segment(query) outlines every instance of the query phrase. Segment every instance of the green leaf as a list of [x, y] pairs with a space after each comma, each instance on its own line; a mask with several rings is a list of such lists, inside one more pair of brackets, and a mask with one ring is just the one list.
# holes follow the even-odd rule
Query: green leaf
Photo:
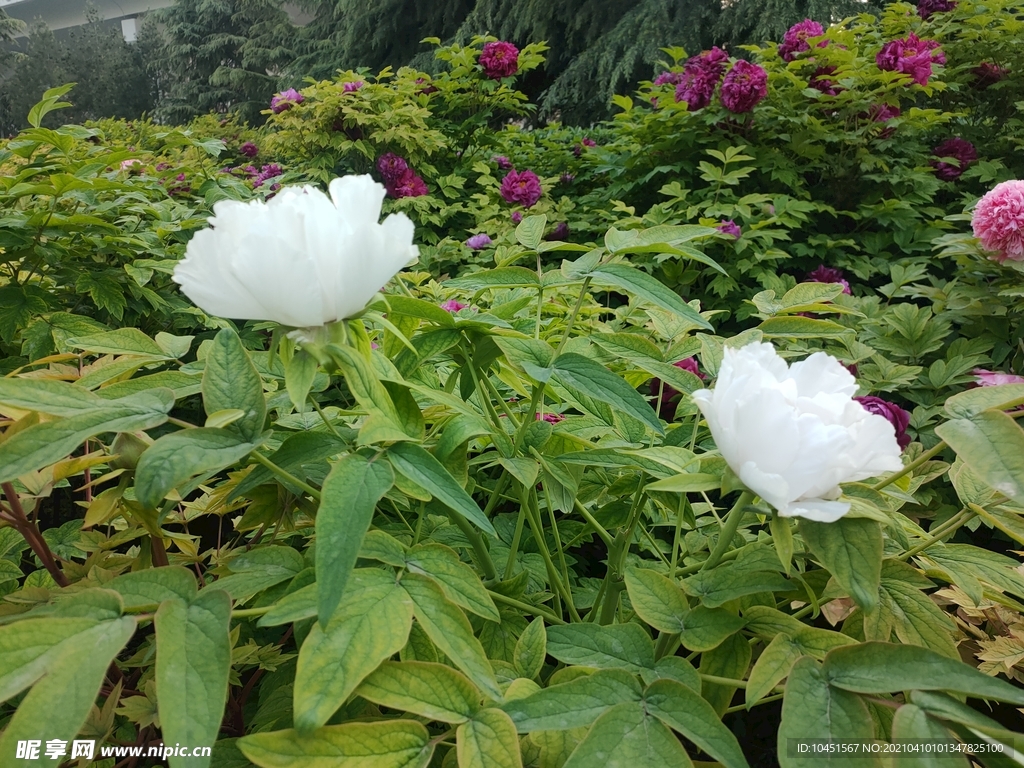
[[389, 577], [386, 583], [373, 583], [346, 596], [326, 630], [315, 624], [300, 649], [295, 681], [294, 706], [294, 725], [303, 733], [310, 733], [324, 724], [345, 701], [366, 676], [406, 644], [413, 617], [413, 602], [402, 588]]
[[394, 479], [390, 465], [384, 461], [370, 462], [360, 454], [349, 454], [335, 465], [325, 480], [316, 520], [316, 565], [319, 623], [325, 628], [342, 598], [348, 578], [355, 565], [364, 536], [369, 528], [377, 503], [392, 486]]
[[504, 267], [499, 269], [486, 270], [462, 276], [445, 282], [445, 287], [476, 292], [488, 288], [536, 287], [540, 285], [536, 272], [522, 267]]
[[538, 691], [524, 698], [508, 701], [501, 708], [509, 715], [520, 733], [531, 733], [537, 731], [562, 730], [588, 726], [611, 707], [623, 702], [637, 702], [641, 700], [641, 689], [634, 676], [621, 669], [608, 669], [585, 675]]
[[494, 708], [487, 708], [479, 712], [469, 721], [459, 726], [456, 735], [459, 768], [522, 768], [523, 765], [519, 741], [514, 724], [502, 710]]
[[[133, 635], [137, 625], [133, 616], [103, 622], [75, 635], [73, 643], [62, 644], [59, 651], [47, 666], [46, 673], [23, 699], [0, 737], [0, 754], [7, 756], [15, 755], [18, 741], [36, 739], [70, 741], [79, 733], [94, 705], [110, 663]], [[54, 765], [41, 749], [38, 759], [18, 761], [18, 765], [38, 768]]]
[[426, 320], [444, 328], [455, 328], [455, 322], [451, 313], [435, 304], [424, 300], [406, 296], [390, 294], [386, 296], [391, 315], [402, 315]]
[[37, 681], [53, 664], [63, 644], [67, 641], [73, 644], [77, 636], [96, 627], [98, 623], [94, 618], [57, 618], [45, 617], [27, 621], [14, 622], [0, 627], [0, 702], [5, 701], [18, 694]]
[[105, 403], [103, 408], [84, 412], [67, 418], [40, 423], [18, 432], [0, 444], [0, 482], [9, 482], [27, 473], [52, 464], [67, 456], [87, 439], [99, 434], [114, 432], [129, 432], [151, 428], [164, 423], [174, 403], [173, 394], [168, 390], [152, 390], [152, 391]]
[[859, 697], [844, 690], [831, 687], [826, 676], [815, 661], [809, 657], [804, 657], [795, 664], [787, 681], [778, 736], [778, 757], [781, 768], [879, 768], [880, 762], [877, 756], [863, 753], [832, 755], [811, 752], [801, 753], [797, 751], [797, 741], [822, 740], [869, 740], [875, 737], [874, 725], [867, 707]]
[[682, 585], [687, 594], [697, 597], [707, 608], [715, 608], [741, 596], [768, 591], [789, 591], [792, 587], [789, 581], [776, 572], [756, 570], [747, 571], [736, 568], [731, 564], [725, 564], [698, 573], [683, 580]]
[[0, 404], [21, 410], [34, 411], [51, 415], [69, 417], [88, 411], [107, 407], [109, 403], [80, 386], [54, 380], [23, 378], [0, 378]]
[[493, 526], [470, 496], [440, 462], [420, 446], [410, 443], [396, 443], [388, 448], [388, 456], [396, 470], [405, 477], [421, 486], [438, 500], [489, 534], [496, 537], [496, 533]]
[[531, 215], [523, 218], [516, 228], [515, 233], [516, 240], [523, 246], [531, 250], [538, 249], [543, 239], [543, 234], [547, 219], [546, 215]]
[[984, 411], [969, 419], [955, 419], [939, 426], [935, 431], [982, 480], [994, 489], [1019, 503], [1024, 503], [1024, 430], [1008, 415], [1000, 411]]
[[197, 595], [197, 587], [195, 577], [192, 572], [183, 566], [168, 566], [160, 568], [152, 568], [123, 574], [104, 584], [105, 588], [117, 591], [121, 595], [126, 608], [134, 608], [139, 606], [159, 604], [177, 597], [188, 603]]
[[953, 749], [945, 753], [930, 750], [919, 753], [910, 758], [909, 768], [970, 768], [970, 763], [964, 754], [957, 752], [953, 746], [958, 743], [954, 736], [940, 721], [933, 718], [923, 709], [912, 704], [905, 704], [896, 711], [892, 724], [892, 741], [930, 742], [938, 744], [945, 742]]
[[626, 570], [625, 582], [632, 607], [646, 623], [662, 632], [679, 633], [684, 629], [684, 617], [689, 611], [689, 606], [680, 588], [671, 580], [652, 570], [631, 567]]
[[721, 721], [714, 709], [697, 693], [681, 683], [673, 680], [664, 679], [652, 683], [644, 693], [644, 706], [646, 711], [687, 738], [727, 768], [748, 768], [748, 764], [735, 736]]
[[480, 641], [474, 636], [472, 627], [461, 609], [446, 599], [440, 587], [431, 580], [417, 574], [408, 573], [403, 576], [401, 584], [411, 599], [416, 620], [434, 644], [488, 696], [496, 700], [501, 700], [501, 691]]
[[402, 662], [385, 661], [356, 690], [357, 695], [382, 706], [407, 712], [436, 721], [455, 724], [465, 722], [474, 716], [480, 708], [481, 695], [470, 681], [463, 674], [443, 664], [416, 661]]
[[882, 529], [879, 523], [870, 519], [844, 517], [833, 523], [821, 523], [801, 519], [799, 529], [809, 549], [863, 610], [869, 611], [877, 604], [883, 551]]
[[[227, 697], [232, 651], [229, 635], [231, 600], [225, 591], [207, 588], [189, 605], [179, 598], [164, 601], [155, 615], [156, 643], [156, 679], [159, 692], [158, 707], [163, 737], [169, 743], [208, 745], [215, 741], [219, 732]], [[205, 768], [210, 762], [210, 758], [181, 757], [171, 756], [170, 761], [171, 768]]]
[[696, 473], [683, 473], [659, 480], [648, 485], [646, 490], [655, 491], [685, 493], [694, 493], [703, 491], [718, 490], [722, 484], [722, 477], [718, 474]]
[[434, 748], [425, 726], [410, 720], [400, 719], [369, 723], [355, 722], [324, 727], [307, 734], [292, 730], [253, 734], [239, 738], [237, 746], [247, 758], [261, 768], [372, 768], [425, 768], [430, 761]]
[[536, 679], [541, 672], [546, 655], [546, 633], [542, 617], [536, 617], [527, 627], [520, 636], [516, 644], [514, 654], [514, 666], [520, 676], [529, 679]]
[[792, 316], [770, 317], [757, 327], [768, 338], [789, 338], [793, 339], [810, 338], [839, 338], [850, 335], [854, 331], [832, 321]]
[[781, 633], [774, 637], [761, 653], [751, 670], [745, 693], [745, 699], [748, 709], [770, 693], [779, 682], [788, 676], [794, 664], [803, 654], [801, 647], [787, 634]]
[[601, 284], [614, 286], [639, 297], [649, 303], [668, 311], [689, 321], [698, 327], [713, 331], [712, 326], [698, 312], [683, 301], [681, 297], [658, 280], [645, 272], [622, 263], [601, 265], [591, 272], [594, 281]]
[[363, 356], [355, 350], [345, 346], [329, 345], [328, 349], [338, 366], [343, 372], [350, 391], [361, 406], [369, 412], [379, 414], [397, 427], [402, 423], [390, 396], [371, 366]]
[[135, 486], [136, 496], [140, 503], [149, 508], [155, 508], [177, 486], [196, 475], [225, 468], [245, 457], [256, 448], [257, 444], [245, 441], [236, 434], [223, 429], [209, 428], [196, 428], [183, 430], [161, 437], [144, 451], [137, 465]]
[[[258, 626], [273, 626], [300, 621], [317, 615], [317, 583], [311, 583], [296, 590], [277, 601], [271, 609], [259, 619]], [[352, 577], [358, 578], [359, 568], [353, 571]]]
[[[346, 449], [345, 441], [327, 432], [310, 431], [297, 433], [287, 437], [278, 449], [268, 457], [273, 464], [304, 480], [308, 478], [307, 467], [323, 463], [328, 459], [343, 453]], [[255, 465], [228, 497], [228, 501], [247, 494], [260, 485], [278, 481], [294, 494], [303, 493], [300, 488], [275, 476], [271, 470], [261, 465]]]
[[173, 359], [154, 341], [140, 330], [128, 327], [106, 332], [68, 339], [66, 343], [68, 347], [77, 348], [94, 354], [131, 355], [139, 355], [156, 359]]
[[623, 668], [635, 673], [654, 667], [654, 645], [647, 633], [637, 624], [632, 623], [606, 626], [586, 623], [549, 627], [547, 631], [548, 654], [565, 663], [607, 669]]
[[1024, 691], [1000, 679], [991, 677], [960, 661], [948, 658], [925, 648], [876, 642], [870, 642], [837, 648], [826, 656], [822, 671], [831, 686], [854, 692], [872, 694], [911, 690], [941, 690], [962, 693], [977, 698], [997, 700], [1024, 707]]
[[225, 328], [218, 332], [207, 355], [202, 382], [203, 404], [207, 415], [226, 409], [238, 409], [244, 412], [244, 416], [230, 426], [229, 431], [236, 433], [246, 442], [256, 442], [262, 433], [266, 416], [266, 405], [260, 376], [235, 331]]
[[235, 601], [241, 602], [261, 591], [284, 581], [291, 579], [303, 569], [304, 565], [302, 554], [290, 547], [282, 546], [265, 546], [237, 555], [227, 564], [232, 573], [221, 577], [214, 583], [216, 588], [228, 592]]
[[[924, 578], [911, 566], [897, 560], [887, 560], [883, 562], [881, 577], [881, 591], [888, 600], [885, 607], [894, 614], [894, 629], [901, 643], [926, 647], [954, 659], [960, 659], [954, 640], [956, 626], [946, 613], [937, 606], [922, 590], [935, 586], [932, 582]], [[867, 638], [889, 641], [889, 636]]]
[[663, 436], [664, 430], [656, 414], [646, 400], [622, 378], [596, 362], [576, 353], [564, 353], [554, 360], [554, 376], [565, 386], [589, 396], [643, 422], [658, 434]]
[[446, 598], [457, 605], [486, 619], [499, 623], [501, 618], [496, 606], [474, 570], [466, 564], [460, 561], [458, 554], [452, 549], [441, 544], [429, 542], [413, 547], [406, 555], [405, 564], [410, 572], [422, 574], [434, 580], [441, 588]]
[[623, 703], [611, 708], [596, 721], [584, 739], [572, 753], [563, 768], [637, 768], [641, 766], [657, 766], [661, 768], [692, 768], [692, 763], [678, 740], [667, 727], [658, 720], [646, 714], [637, 703]]
[[950, 397], [945, 402], [944, 407], [947, 414], [954, 419], [971, 419], [986, 410], [993, 409], [1005, 410], [1007, 405], [1024, 399], [1024, 384], [1008, 384], [994, 387], [978, 387], [966, 390]]
[[[743, 635], [737, 633], [732, 635], [712, 650], [701, 654], [700, 673], [735, 680], [742, 679], [746, 676], [751, 656], [751, 646]], [[736, 688], [730, 685], [704, 681], [702, 685], [702, 695], [721, 717], [732, 701]]]
[[32, 285], [21, 286], [5, 285], [0, 288], [0, 340], [9, 341], [14, 339], [19, 330], [24, 329], [31, 322], [33, 317], [48, 312], [47, 294], [36, 286]]

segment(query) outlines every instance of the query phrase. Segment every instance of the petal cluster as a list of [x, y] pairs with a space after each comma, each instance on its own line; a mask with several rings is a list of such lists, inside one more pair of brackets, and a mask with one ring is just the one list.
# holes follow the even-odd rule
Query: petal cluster
[[918, 85], [926, 86], [931, 75], [933, 64], [946, 64], [945, 54], [940, 50], [938, 41], [921, 39], [912, 33], [905, 38], [896, 39], [886, 43], [876, 56], [876, 64], [881, 70], [898, 72], [909, 75]]
[[[792, 26], [785, 34], [783, 41], [779, 46], [778, 51], [782, 59], [788, 62], [792, 61], [796, 58], [795, 54], [809, 50], [810, 46], [806, 39], [824, 35], [824, 29], [820, 23], [811, 19], [806, 19]], [[823, 40], [819, 47], [823, 47], [828, 44]]]
[[526, 208], [531, 207], [539, 201], [543, 193], [539, 177], [532, 171], [528, 170], [520, 171], [512, 170], [503, 178], [500, 188], [500, 194], [505, 201], [510, 204], [519, 204]]
[[893, 425], [884, 417], [871, 413], [853, 399], [858, 387], [854, 378], [838, 360], [820, 351], [790, 367], [769, 343], [726, 349], [715, 388], [696, 391], [692, 396], [704, 415], [722, 456], [745, 485], [787, 517], [798, 516], [821, 522], [833, 522], [849, 511], [849, 503], [838, 501], [841, 483], [861, 480], [903, 467]]
[[[959, 137], [953, 137], [940, 144], [932, 150], [937, 159], [932, 159], [931, 164], [936, 170], [936, 176], [945, 181], [952, 181], [960, 177], [963, 173], [978, 157], [976, 149], [972, 143]], [[956, 164], [946, 162], [940, 158], [955, 158]]]
[[480, 65], [485, 75], [489, 78], [497, 80], [514, 75], [518, 70], [518, 61], [519, 51], [517, 47], [511, 43], [503, 41], [487, 42], [483, 47], [478, 59]]
[[721, 90], [721, 102], [726, 109], [734, 113], [745, 113], [750, 111], [762, 100], [767, 96], [767, 72], [759, 66], [744, 60], [738, 60], [723, 79]]
[[1024, 261], [1024, 180], [1010, 180], [999, 184], [983, 196], [976, 205], [972, 215], [972, 224], [974, 235], [980, 240], [982, 247], [991, 252], [991, 258], [999, 262], [1012, 261]]
[[413, 223], [403, 214], [392, 214], [380, 223], [381, 207], [386, 190], [368, 176], [349, 176], [331, 181], [328, 195], [311, 186], [286, 187], [270, 201], [223, 201], [216, 203], [209, 227], [196, 234], [188, 245], [185, 258], [175, 267], [173, 277], [187, 297], [210, 315], [234, 319], [268, 320], [296, 328], [318, 327], [357, 314], [394, 275], [419, 255], [413, 240]]

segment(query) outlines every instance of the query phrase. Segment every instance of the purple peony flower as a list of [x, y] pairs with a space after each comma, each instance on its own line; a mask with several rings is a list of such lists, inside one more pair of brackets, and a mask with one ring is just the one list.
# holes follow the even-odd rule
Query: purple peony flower
[[[899, 107], [886, 104], [874, 104], [863, 117], [866, 117], [874, 122], [884, 123], [901, 115], [901, 111]], [[879, 138], [886, 139], [893, 135], [895, 131], [895, 127], [890, 126], [882, 129], [878, 134]]]
[[981, 62], [979, 65], [971, 70], [976, 79], [975, 86], [980, 89], [984, 89], [998, 82], [1006, 77], [1010, 73], [1007, 68], [988, 62]]
[[513, 223], [517, 225], [522, 222], [523, 218], [523, 214], [518, 211], [513, 211], [510, 217]]
[[539, 178], [534, 172], [529, 170], [521, 171], [512, 170], [504, 178], [501, 184], [500, 193], [504, 200], [509, 204], [517, 203], [526, 208], [531, 207], [538, 202], [543, 193]]
[[497, 80], [514, 75], [518, 70], [518, 61], [519, 51], [517, 47], [511, 43], [501, 41], [485, 43], [478, 58], [478, 62], [482, 68], [485, 75], [489, 78]]
[[397, 199], [424, 196], [428, 194], [429, 190], [424, 180], [412, 168], [407, 168], [398, 178], [389, 183], [384, 184], [389, 195]]
[[565, 419], [565, 415], [554, 413], [547, 413], [545, 414], [535, 413], [535, 420], [542, 420], [552, 424], [559, 423]]
[[[934, 148], [933, 153], [937, 159], [932, 160], [931, 164], [936, 170], [937, 177], [944, 181], [953, 181], [960, 177], [963, 173], [978, 157], [977, 152], [973, 144], [959, 137], [953, 137]], [[940, 158], [951, 158], [957, 161], [956, 164], [945, 162]]]
[[838, 69], [834, 66], [823, 66], [816, 69], [809, 80], [808, 86], [819, 91], [825, 95], [834, 96], [841, 92], [843, 88], [835, 83], [831, 78]]
[[575, 175], [568, 172], [564, 172], [560, 177], [560, 182], [564, 184], [568, 184], [572, 183], [575, 179]]
[[785, 34], [783, 41], [777, 48], [782, 59], [788, 62], [793, 61], [796, 53], [807, 51], [810, 47], [807, 38], [820, 37], [825, 33], [821, 24], [811, 19], [806, 19], [792, 26]]
[[303, 95], [294, 89], [288, 89], [273, 96], [271, 102], [271, 109], [274, 114], [279, 114], [289, 109], [298, 104], [303, 103], [304, 99]]
[[723, 220], [717, 225], [716, 229], [724, 234], [729, 235], [737, 239], [741, 237], [742, 231], [740, 227], [732, 220]]
[[666, 71], [659, 74], [652, 83], [653, 86], [670, 85], [677, 85], [681, 82], [684, 72]]
[[957, 5], [956, 0], [918, 0], [918, 13], [922, 20], [927, 20], [935, 13], [944, 13], [949, 12], [955, 9]]
[[252, 158], [257, 156], [259, 152], [258, 146], [251, 142], [246, 142], [240, 146], [240, 153], [247, 157]]
[[164, 162], [160, 162], [155, 166], [154, 171], [161, 172], [171, 167], [169, 163]]
[[684, 66], [684, 71], [678, 80], [674, 100], [686, 102], [688, 111], [695, 111], [703, 108], [709, 104], [724, 71], [729, 55], [717, 46], [689, 59]]
[[357, 81], [344, 82], [343, 87], [343, 93], [351, 93], [359, 90], [365, 85], [364, 81], [359, 80]]
[[898, 445], [901, 449], [905, 449], [911, 442], [910, 436], [906, 434], [911, 414], [899, 406], [883, 399], [873, 396], [863, 396], [852, 398], [859, 403], [870, 413], [882, 416], [888, 420], [894, 429]]
[[513, 168], [513, 164], [507, 156], [496, 155], [491, 158], [491, 160], [499, 170], [510, 170]]
[[931, 75], [933, 64], [945, 64], [945, 54], [940, 50], [938, 41], [920, 39], [913, 33], [904, 38], [897, 39], [886, 43], [876, 56], [876, 64], [882, 71], [894, 71], [909, 75], [919, 85], [926, 86]]
[[284, 172], [279, 164], [267, 164], [262, 167], [253, 180], [253, 188], [259, 188], [267, 181], [280, 175]]
[[455, 313], [469, 306], [453, 299], [440, 304], [441, 308], [451, 313]]
[[805, 276], [806, 281], [820, 283], [837, 283], [843, 285], [843, 293], [847, 294], [851, 294], [850, 286], [842, 271], [836, 268], [828, 267], [823, 264]]
[[576, 157], [580, 157], [582, 153], [584, 147], [592, 147], [596, 146], [596, 142], [588, 137], [585, 137], [574, 147], [573, 152]]
[[721, 90], [721, 99], [723, 106], [730, 111], [736, 113], [745, 113], [751, 111], [767, 94], [767, 72], [759, 66], [743, 60], [738, 60], [724, 77]]
[[858, 367], [856, 363], [852, 363], [848, 364], [842, 363], [843, 367], [845, 368], [855, 377], [859, 376], [859, 371]]
[[409, 168], [407, 161], [403, 158], [393, 153], [389, 152], [380, 156], [377, 161], [376, 166], [386, 186], [397, 182]]
[[570, 229], [567, 223], [563, 221], [558, 223], [551, 232], [544, 238], [549, 241], [564, 241], [568, 239], [570, 233]]
[[468, 238], [465, 244], [469, 249], [475, 251], [480, 250], [488, 246], [492, 245], [493, 241], [487, 234], [481, 233], [472, 236]]

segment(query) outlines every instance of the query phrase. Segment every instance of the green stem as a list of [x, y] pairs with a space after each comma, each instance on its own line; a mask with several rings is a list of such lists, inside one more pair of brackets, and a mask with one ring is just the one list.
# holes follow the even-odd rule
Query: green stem
[[[784, 698], [785, 694], [783, 692], [765, 697], [754, 703], [751, 707], [780, 700]], [[751, 708], [744, 704], [729, 707], [725, 710], [725, 714], [747, 710]]]
[[520, 545], [526, 514], [526, 504], [521, 499], [519, 514], [505, 569], [503, 580], [508, 580], [512, 577], [515, 560]]
[[580, 310], [591, 281], [591, 277], [587, 276], [584, 280], [581, 286], [579, 295], [568, 319], [566, 325], [562, 338], [556, 351], [554, 357], [557, 358], [568, 341], [570, 334], [576, 318]]
[[655, 660], [659, 660], [667, 655], [670, 647], [674, 641], [678, 640], [680, 635], [676, 633], [661, 632], [659, 636], [655, 649]]
[[231, 614], [232, 618], [239, 618], [261, 616], [269, 612], [274, 607], [274, 605], [245, 609], [238, 609], [232, 610]]
[[294, 485], [302, 490], [318, 501], [322, 500], [320, 492], [291, 473], [277, 465], [257, 451], [253, 451], [249, 456], [257, 463], [262, 465], [283, 480]]
[[875, 490], [880, 490], [907, 475], [944, 450], [948, 446], [944, 441], [940, 441], [937, 445], [922, 454], [916, 459], [902, 469], [887, 477], [872, 487]]
[[539, 506], [537, 502], [535, 489], [530, 489], [527, 499], [529, 505], [527, 513], [533, 534], [547, 569], [549, 580], [557, 596], [565, 600], [570, 616], [576, 621], [581, 621], [572, 599], [568, 584], [562, 582], [560, 575], [548, 548], [539, 511]]
[[341, 439], [341, 435], [336, 429], [333, 424], [330, 423], [320, 405], [312, 395], [310, 395], [309, 400], [328, 429], [335, 437]]
[[743, 491], [737, 500], [732, 509], [728, 512], [715, 547], [709, 556], [700, 567], [700, 571], [715, 567], [722, 559], [729, 548], [738, 528], [746, 507], [754, 497], [750, 491]]
[[552, 624], [561, 625], [565, 625], [568, 623], [561, 618], [550, 612], [536, 606], [517, 600], [494, 591], [488, 590], [489, 595], [496, 601], [518, 609], [535, 616], [540, 616]]
[[973, 509], [964, 509], [941, 525], [937, 527], [929, 538], [897, 557], [898, 560], [905, 561], [918, 554], [957, 530], [977, 514]]
[[727, 678], [702, 673], [698, 673], [702, 681], [715, 684], [744, 689], [747, 687], [747, 681]]
[[460, 514], [452, 510], [447, 510], [450, 518], [462, 531], [469, 541], [473, 549], [477, 563], [483, 573], [486, 580], [497, 580], [497, 571], [492, 559], [481, 534], [470, 522]]
[[599, 537], [609, 548], [613, 542], [613, 538], [609, 532], [600, 524], [578, 499], [574, 499], [574, 509], [592, 526]]

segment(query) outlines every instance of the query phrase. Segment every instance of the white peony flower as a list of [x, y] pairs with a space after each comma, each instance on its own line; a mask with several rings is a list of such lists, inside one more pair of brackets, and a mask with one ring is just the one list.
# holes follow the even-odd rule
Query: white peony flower
[[329, 186], [330, 197], [312, 186], [286, 187], [268, 202], [221, 201], [215, 204], [208, 228], [196, 234], [188, 245], [185, 258], [175, 267], [173, 277], [187, 297], [210, 315], [234, 319], [269, 320], [297, 328], [313, 328], [356, 315], [396, 273], [419, 256], [413, 241], [414, 224], [404, 213], [392, 214], [379, 223], [385, 188], [367, 175], [334, 179]]
[[750, 344], [740, 349], [726, 348], [714, 390], [697, 390], [692, 396], [703, 413], [723, 458], [748, 488], [775, 507], [782, 517], [797, 516], [820, 522], [834, 522], [848, 512], [850, 504], [838, 501], [841, 483], [862, 480], [903, 467], [893, 426], [884, 417], [870, 413], [852, 398], [858, 389], [854, 377], [834, 358], [820, 351], [789, 367], [770, 343]]

